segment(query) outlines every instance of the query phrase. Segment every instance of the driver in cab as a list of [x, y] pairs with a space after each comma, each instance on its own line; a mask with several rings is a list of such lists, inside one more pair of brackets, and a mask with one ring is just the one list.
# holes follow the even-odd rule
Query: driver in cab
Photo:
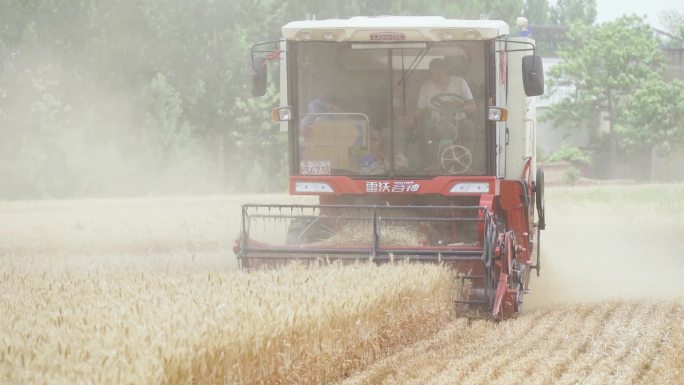
[[[429, 79], [420, 89], [417, 105], [416, 122], [422, 122], [427, 112], [434, 103], [433, 98], [441, 94], [448, 94], [439, 100], [449, 104], [458, 111], [454, 117], [457, 120], [462, 120], [466, 117], [465, 112], [474, 112], [476, 107], [471, 90], [466, 81], [461, 76], [450, 76], [447, 60], [440, 58], [434, 58], [429, 64]], [[438, 118], [436, 115], [432, 118]]]
[[429, 78], [421, 87], [419, 91], [415, 114], [410, 118], [404, 121], [406, 129], [413, 132], [408, 134], [414, 144], [409, 151], [414, 164], [417, 168], [434, 167], [437, 160], [431, 160], [431, 154], [438, 150], [438, 142], [443, 139], [451, 140], [456, 139], [462, 144], [469, 148], [474, 124], [466, 118], [466, 113], [475, 111], [476, 107], [470, 87], [462, 77], [450, 75], [448, 62], [442, 58], [433, 58], [429, 64]]

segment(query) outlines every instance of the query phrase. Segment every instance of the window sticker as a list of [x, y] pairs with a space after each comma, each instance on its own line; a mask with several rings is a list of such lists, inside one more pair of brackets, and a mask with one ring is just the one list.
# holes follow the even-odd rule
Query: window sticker
[[301, 160], [300, 163], [300, 175], [331, 175], [331, 160]]

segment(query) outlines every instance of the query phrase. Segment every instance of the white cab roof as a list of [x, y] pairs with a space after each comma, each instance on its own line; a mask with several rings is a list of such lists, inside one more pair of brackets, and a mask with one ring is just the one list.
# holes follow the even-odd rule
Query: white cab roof
[[330, 41], [445, 41], [456, 40], [489, 40], [509, 33], [509, 27], [505, 22], [498, 20], [461, 20], [449, 19], [439, 16], [382, 16], [378, 17], [355, 17], [348, 19], [311, 20], [290, 22], [281, 29], [285, 39], [299, 41], [313, 40]]

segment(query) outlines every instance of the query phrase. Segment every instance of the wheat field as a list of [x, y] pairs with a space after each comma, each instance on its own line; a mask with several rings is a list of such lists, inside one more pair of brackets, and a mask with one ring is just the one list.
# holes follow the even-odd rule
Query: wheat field
[[684, 384], [684, 256], [682, 185], [610, 186], [547, 189], [548, 230], [543, 235], [543, 276], [532, 278], [532, 293], [525, 297], [524, 311], [517, 319], [500, 323], [466, 318], [450, 304], [456, 289], [452, 270], [430, 265], [289, 267], [246, 274], [238, 271], [230, 247], [239, 225], [240, 201], [307, 203], [306, 199], [285, 196], [164, 198], [0, 203], [0, 384], [252, 384], [265, 383], [418, 384]]
[[219, 273], [181, 276], [162, 273], [106, 272], [80, 274], [37, 272], [3, 271], [3, 298], [0, 304], [0, 378], [6, 384], [197, 384], [322, 383], [346, 374], [405, 342], [420, 339], [441, 328], [454, 313], [450, 304], [455, 282], [450, 271], [437, 266], [400, 264], [395, 266], [364, 265], [311, 267], [293, 266], [268, 271]]

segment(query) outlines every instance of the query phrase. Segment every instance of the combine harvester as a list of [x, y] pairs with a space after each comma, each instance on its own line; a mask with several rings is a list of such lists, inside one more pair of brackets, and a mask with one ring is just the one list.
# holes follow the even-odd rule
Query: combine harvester
[[[526, 36], [511, 36], [506, 22], [491, 20], [453, 20], [440, 17], [356, 17], [345, 20], [313, 20], [292, 22], [282, 27], [283, 39], [252, 46], [252, 95], [261, 97], [267, 90], [268, 62], [279, 62], [281, 104], [272, 115], [289, 138], [289, 194], [319, 196], [318, 205], [245, 204], [242, 208], [241, 234], [234, 248], [241, 269], [295, 260], [370, 260], [380, 263], [403, 260], [449, 264], [458, 270], [470, 289], [464, 303], [485, 308], [496, 319], [506, 319], [517, 315], [533, 269], [539, 274], [539, 235], [544, 226], [543, 172], [536, 167], [535, 148], [536, 123], [534, 97], [544, 93], [542, 61], [535, 53], [534, 41]], [[517, 23], [525, 30], [527, 21], [522, 17]]]

